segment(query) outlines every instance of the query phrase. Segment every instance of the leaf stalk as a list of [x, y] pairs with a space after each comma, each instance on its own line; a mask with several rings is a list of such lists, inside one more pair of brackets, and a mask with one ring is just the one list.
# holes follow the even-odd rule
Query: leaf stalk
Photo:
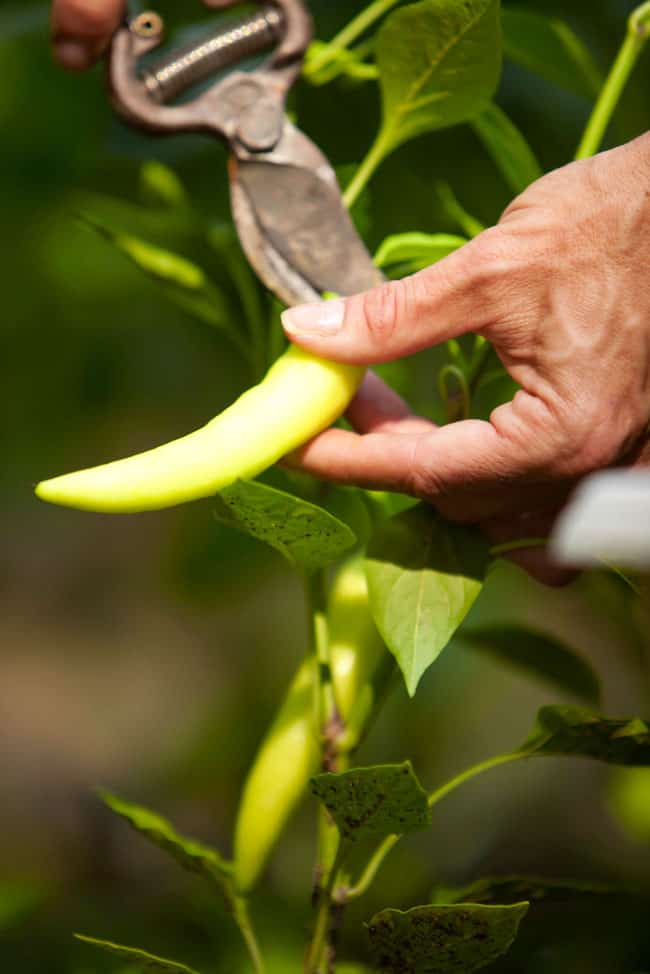
[[626, 37], [602, 90], [575, 156], [576, 160], [586, 159], [594, 155], [600, 150], [609, 125], [622, 97], [625, 88], [650, 36], [650, 2], [646, 2], [636, 9], [629, 18]]

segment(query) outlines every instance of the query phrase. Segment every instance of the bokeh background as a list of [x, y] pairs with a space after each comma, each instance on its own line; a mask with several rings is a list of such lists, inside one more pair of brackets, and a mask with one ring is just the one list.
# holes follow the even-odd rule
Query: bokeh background
[[[176, 168], [201, 219], [219, 226], [228, 220], [224, 150], [209, 139], [186, 137], [161, 142], [128, 132], [111, 114], [99, 69], [81, 77], [67, 76], [51, 63], [47, 35], [47, 3], [0, 2], [0, 250], [2, 267], [0, 474], [0, 970], [25, 974], [84, 974], [120, 968], [70, 939], [74, 929], [185, 959], [205, 971], [244, 972], [245, 960], [229, 919], [202, 889], [112, 819], [93, 794], [98, 784], [163, 811], [182, 829], [227, 849], [242, 778], [306, 643], [301, 584], [274, 554], [216, 525], [209, 501], [162, 513], [112, 519], [46, 507], [35, 500], [30, 486], [42, 477], [167, 440], [214, 415], [250, 381], [245, 366], [216, 332], [168, 304], [158, 290], [77, 217], [93, 207], [119, 225], [200, 260], [233, 300], [219, 256], [196, 237], [192, 220], [170, 215], [142, 189], [141, 165], [155, 158]], [[375, 892], [352, 914], [346, 948], [350, 958], [363, 957], [363, 923], [378, 906], [424, 903], [434, 882], [464, 882], [487, 872], [517, 871], [645, 884], [650, 880], [649, 845], [627, 833], [611, 809], [611, 773], [599, 766], [552, 760], [500, 771], [465, 788], [436, 810], [433, 830], [406, 842], [386, 867]], [[431, 786], [470, 763], [521, 742], [539, 705], [564, 699], [550, 688], [456, 643], [429, 672], [414, 703], [398, 692], [361, 755], [367, 761], [412, 758], [423, 781]], [[561, 592], [546, 591], [505, 565], [492, 577], [474, 618], [526, 620], [569, 641], [591, 660], [603, 677], [605, 712], [648, 713], [647, 684], [639, 661], [646, 643], [631, 596], [616, 579], [594, 575]], [[436, 178], [448, 179], [465, 206], [486, 223], [495, 222], [511, 193], [468, 127], [422, 138], [396, 154], [375, 179], [363, 219], [370, 245], [399, 230], [450, 230], [433, 189]], [[503, 973], [637, 974], [650, 966], [650, 926], [644, 901], [611, 897], [538, 908], [510, 957], [493, 968]], [[307, 802], [278, 850], [255, 911], [279, 971], [293, 971], [308, 919], [313, 807]], [[525, 133], [546, 169], [570, 159], [590, 106], [521, 70], [508, 65], [498, 100]], [[293, 106], [301, 123], [337, 166], [360, 160], [379, 118], [376, 88], [344, 85], [298, 91]], [[621, 0], [529, 0], [526, 6], [567, 18], [605, 69], [616, 52], [632, 3]], [[650, 128], [650, 53], [627, 90], [611, 142], [624, 141]], [[356, 0], [311, 0], [320, 36], [326, 39], [360, 7]], [[198, 5], [161, 1], [157, 8], [175, 25], [201, 13]]]

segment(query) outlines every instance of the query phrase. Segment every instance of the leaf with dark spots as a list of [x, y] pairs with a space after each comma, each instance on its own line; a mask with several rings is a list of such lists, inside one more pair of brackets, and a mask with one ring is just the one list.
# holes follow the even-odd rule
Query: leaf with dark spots
[[650, 728], [646, 722], [638, 718], [611, 719], [578, 707], [564, 706], [543, 707], [539, 713], [535, 728], [519, 750], [532, 756], [570, 756], [590, 758], [611, 764], [627, 766], [650, 766]]
[[267, 544], [282, 554], [291, 564], [313, 572], [336, 561], [357, 542], [356, 536], [348, 525], [323, 508], [288, 493], [255, 481], [239, 481], [219, 493], [216, 499], [215, 515], [220, 522]]
[[517, 935], [520, 923], [527, 913], [528, 903], [523, 902], [507, 906], [493, 906], [466, 904], [416, 907], [405, 912], [388, 909], [377, 914], [367, 925], [371, 946], [378, 968], [387, 974], [468, 974], [491, 963], [509, 950]]
[[367, 835], [382, 836], [407, 833], [429, 827], [431, 819], [426, 793], [414, 773], [410, 761], [403, 764], [377, 766], [353, 769], [339, 774], [320, 774], [311, 780], [312, 793], [326, 806], [344, 838], [355, 841]]

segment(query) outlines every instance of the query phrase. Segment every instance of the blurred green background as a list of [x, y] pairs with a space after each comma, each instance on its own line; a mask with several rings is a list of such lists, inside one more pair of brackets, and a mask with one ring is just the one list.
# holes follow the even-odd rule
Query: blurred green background
[[[197, 259], [229, 288], [219, 260], [182, 219], [171, 220], [155, 203], [142, 210], [141, 165], [157, 158], [175, 167], [205, 221], [228, 221], [225, 152], [209, 139], [186, 137], [161, 142], [126, 131], [109, 110], [99, 69], [81, 78], [56, 69], [48, 52], [47, 3], [0, 2], [1, 248], [3, 292], [0, 431], [3, 460], [0, 477], [0, 970], [25, 974], [86, 974], [120, 967], [71, 940], [72, 929], [137, 945], [219, 972], [246, 971], [244, 956], [228, 919], [202, 889], [112, 819], [92, 793], [100, 784], [167, 813], [180, 828], [227, 849], [242, 778], [305, 644], [301, 585], [274, 555], [216, 525], [208, 502], [156, 514], [112, 519], [45, 507], [34, 499], [30, 486], [40, 478], [170, 439], [212, 417], [250, 381], [245, 366], [215, 332], [167, 304], [156, 288], [77, 218], [79, 211], [97, 205], [119, 224]], [[483, 873], [517, 871], [646, 883], [650, 880], [650, 847], [627, 837], [607, 801], [610, 774], [602, 768], [563, 760], [505, 769], [467, 788], [437, 809], [432, 831], [403, 843], [370, 898], [353, 911], [346, 947], [350, 958], [363, 957], [363, 926], [376, 907], [424, 902], [434, 882], [463, 882]], [[362, 754], [364, 761], [412, 758], [423, 781], [431, 786], [470, 763], [521, 741], [538, 706], [561, 699], [553, 691], [457, 644], [428, 673], [415, 702], [398, 693]], [[626, 589], [606, 576], [591, 576], [563, 592], [546, 591], [505, 566], [494, 575], [475, 617], [527, 620], [568, 640], [592, 660], [604, 679], [606, 713], [649, 712], [638, 656], [643, 647]], [[395, 154], [372, 184], [365, 222], [370, 245], [399, 230], [449, 231], [432, 188], [436, 178], [448, 179], [467, 208], [487, 223], [495, 221], [511, 195], [470, 130], [463, 128], [421, 139]], [[513, 953], [493, 970], [531, 974], [636, 974], [650, 967], [648, 905], [607, 898], [538, 908]], [[279, 971], [292, 971], [288, 958], [299, 957], [308, 917], [313, 806], [308, 802], [278, 851], [255, 911]], [[506, 67], [499, 101], [526, 134], [546, 169], [570, 159], [590, 107], [520, 69]], [[371, 140], [379, 113], [376, 88], [341, 84], [296, 92], [293, 104], [300, 123], [338, 166], [358, 162]], [[583, 37], [604, 69], [612, 61], [633, 4], [622, 0], [539, 0], [525, 6], [565, 17]], [[650, 128], [650, 53], [627, 91], [612, 142], [623, 141]], [[354, 0], [311, 0], [320, 37], [328, 38], [360, 8]], [[157, 7], [172, 23], [201, 14], [200, 6], [167, 1]]]

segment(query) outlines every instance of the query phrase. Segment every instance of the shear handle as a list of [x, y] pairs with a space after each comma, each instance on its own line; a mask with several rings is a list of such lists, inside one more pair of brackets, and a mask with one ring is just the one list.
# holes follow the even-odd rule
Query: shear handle
[[[142, 56], [156, 49], [162, 41], [164, 26], [161, 18], [154, 14], [143, 14], [116, 32], [108, 57], [108, 76], [113, 104], [118, 112], [134, 126], [156, 133], [207, 132], [220, 136], [233, 146], [239, 140], [248, 151], [257, 152], [271, 149], [281, 135], [286, 96], [300, 71], [302, 58], [311, 38], [311, 21], [301, 0], [272, 0], [283, 18], [283, 39], [267, 63], [253, 73], [237, 72], [218, 82], [187, 104], [172, 106], [159, 104], [138, 72], [138, 62]], [[233, 6], [233, 0], [203, 0], [207, 6], [221, 8]], [[183, 58], [191, 60], [186, 50]]]

